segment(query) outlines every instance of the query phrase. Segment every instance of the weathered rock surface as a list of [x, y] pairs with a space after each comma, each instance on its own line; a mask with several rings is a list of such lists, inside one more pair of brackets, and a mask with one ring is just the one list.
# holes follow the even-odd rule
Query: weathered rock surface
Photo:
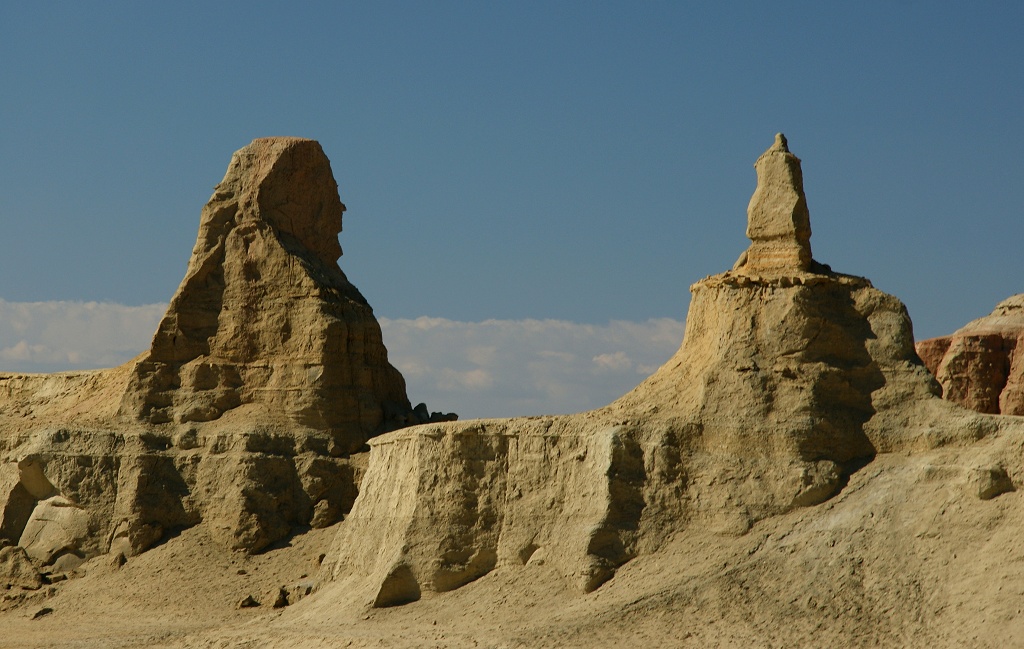
[[746, 233], [752, 244], [737, 263], [737, 268], [744, 267], [751, 272], [782, 270], [808, 271], [812, 262], [810, 243], [811, 232], [808, 207], [803, 189], [802, 171], [799, 159], [789, 151], [785, 135], [778, 133], [774, 143], [755, 163], [758, 179], [758, 184], [748, 206], [748, 223]]
[[945, 399], [979, 412], [993, 414], [1024, 415], [1024, 293], [1010, 297], [1000, 303], [991, 314], [971, 322], [949, 336], [930, 339], [917, 343], [917, 352], [942, 386]]
[[317, 142], [295, 138], [260, 138], [234, 155], [225, 177], [202, 212], [199, 234], [186, 275], [158, 328], [150, 350], [137, 360], [121, 405], [122, 413], [153, 423], [210, 421], [239, 406], [254, 404], [273, 414], [281, 413], [296, 425], [331, 432], [341, 453], [351, 453], [384, 428], [386, 411], [409, 409], [403, 378], [388, 362], [379, 327], [366, 301], [337, 266], [343, 210], [328, 161]]
[[673, 534], [696, 527], [741, 536], [756, 522], [828, 500], [841, 490], [851, 475], [881, 452], [918, 450], [976, 439], [996, 431], [999, 423], [958, 409], [939, 399], [940, 388], [914, 352], [911, 324], [904, 305], [862, 278], [834, 273], [810, 259], [809, 226], [799, 164], [781, 138], [757, 161], [758, 185], [747, 217], [752, 246], [733, 270], [695, 283], [684, 341], [676, 355], [636, 389], [605, 408], [579, 415], [467, 422], [421, 426], [375, 438], [360, 494], [319, 574], [325, 598], [380, 607], [417, 600], [425, 592], [443, 592], [462, 586], [498, 567], [514, 569], [543, 564], [582, 591], [590, 592], [612, 577], [625, 562], [660, 548]]
[[337, 239], [344, 209], [327, 158], [316, 141], [293, 138], [261, 138], [234, 154], [226, 174], [202, 213], [199, 234], [185, 277], [156, 332], [150, 349], [128, 364], [110, 370], [50, 375], [0, 375], [0, 537], [20, 545], [40, 565], [61, 567], [107, 551], [130, 556], [146, 549], [172, 531], [204, 522], [218, 540], [229, 547], [255, 552], [287, 536], [295, 526], [327, 526], [340, 519], [353, 503], [365, 462], [356, 454], [372, 436], [418, 421], [405, 392], [404, 379], [388, 362], [379, 327], [369, 305], [336, 264], [341, 252]]
[[0, 590], [6, 590], [15, 587], [28, 590], [34, 590], [40, 588], [43, 584], [43, 578], [32, 562], [24, 549], [17, 546], [0, 547]]
[[[860, 279], [782, 254], [789, 262], [747, 266], [695, 283], [684, 343], [673, 358], [635, 390], [607, 407], [574, 416], [435, 423], [375, 437], [364, 487], [350, 515], [334, 528], [309, 530], [270, 552], [244, 555], [228, 549], [238, 529], [268, 534], [273, 507], [286, 519], [322, 493], [335, 460], [359, 475], [364, 454], [346, 461], [322, 452], [335, 438], [293, 425], [246, 423], [244, 413], [260, 404], [241, 405], [208, 422], [175, 423], [179, 402], [172, 399], [172, 422], [120, 429], [109, 424], [136, 367], [54, 376], [0, 376], [0, 443], [23, 461], [0, 469], [0, 574], [25, 574], [28, 585], [0, 592], [0, 628], [4, 646], [159, 646], [558, 647], [1013, 647], [1024, 637], [1024, 557], [1019, 533], [1024, 525], [1024, 417], [979, 414], [939, 399], [939, 385], [920, 364], [904, 305]], [[108, 539], [146, 539], [175, 516], [204, 520], [138, 557], [119, 553], [91, 562], [70, 586], [57, 569]], [[40, 571], [23, 547], [3, 547], [22, 534], [40, 503], [70, 520], [36, 539], [61, 555]], [[100, 529], [123, 516], [129, 527], [80, 539], [74, 508]], [[365, 609], [418, 599], [418, 605], [373, 612]], [[407, 422], [434, 419], [425, 407], [416, 407]], [[246, 529], [239, 512], [261, 512]], [[320, 565], [318, 593], [307, 577]], [[330, 510], [321, 497], [313, 513]]]

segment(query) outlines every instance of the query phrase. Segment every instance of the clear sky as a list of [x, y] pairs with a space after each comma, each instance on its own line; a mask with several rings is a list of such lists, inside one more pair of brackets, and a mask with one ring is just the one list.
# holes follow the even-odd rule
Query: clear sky
[[4, 3], [0, 8], [0, 298], [8, 303], [78, 301], [134, 307], [168, 301], [183, 274], [203, 207], [234, 151], [258, 136], [293, 135], [319, 139], [332, 163], [346, 212], [341, 266], [381, 316], [398, 323], [424, 317], [460, 322], [551, 320], [613, 330], [611, 323], [685, 318], [690, 283], [728, 268], [745, 246], [745, 209], [756, 180], [751, 164], [781, 130], [803, 163], [816, 258], [839, 271], [862, 275], [908, 304], [918, 339], [948, 333], [1024, 288], [1023, 223], [1020, 197], [1024, 135], [1024, 2], [516, 2], [344, 2]]

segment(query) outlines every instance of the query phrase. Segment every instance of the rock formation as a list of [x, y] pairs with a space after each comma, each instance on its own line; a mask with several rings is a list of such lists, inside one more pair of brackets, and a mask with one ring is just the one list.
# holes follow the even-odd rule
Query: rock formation
[[[309, 341], [288, 358], [276, 345], [279, 320], [257, 312], [245, 320], [225, 312], [260, 288], [238, 282], [239, 241], [263, 241], [254, 267], [303, 287], [319, 253], [272, 230], [262, 239], [246, 239], [247, 224], [265, 218], [241, 201], [242, 224], [224, 229], [223, 288], [212, 291], [191, 272], [147, 355], [114, 370], [53, 375], [0, 375], [0, 634], [6, 646], [333, 646], [444, 647], [783, 646], [1014, 647], [1024, 635], [1020, 530], [1024, 527], [1024, 417], [979, 414], [939, 398], [941, 387], [917, 356], [905, 307], [860, 277], [837, 273], [810, 258], [809, 228], [796, 227], [804, 200], [798, 162], [779, 139], [757, 163], [758, 186], [747, 217], [752, 246], [732, 270], [694, 283], [684, 341], [674, 356], [633, 391], [604, 408], [578, 415], [429, 423], [369, 438], [370, 452], [345, 456], [344, 449], [376, 431], [315, 400], [317, 382], [298, 370], [332, 362], [310, 331], [360, 303], [336, 277], [315, 295], [345, 295], [348, 305], [298, 290], [292, 334]], [[965, 329], [1003, 342], [1019, 340], [1021, 295]], [[443, 418], [403, 401], [391, 410], [381, 401], [382, 426]], [[240, 554], [282, 538], [293, 525], [327, 526], [351, 505], [362, 475], [360, 494], [339, 524], [294, 535], [273, 552]], [[258, 342], [263, 365], [234, 348], [246, 335]], [[984, 375], [977, 356], [958, 354], [969, 381]], [[977, 344], [967, 338], [934, 345], [938, 363], [955, 348]], [[208, 329], [195, 324], [213, 318], [209, 295], [231, 296]], [[374, 614], [366, 608], [400, 605], [423, 597], [419, 605]], [[1012, 352], [1002, 399], [1016, 377]], [[285, 377], [300, 392], [292, 396], [273, 380]], [[268, 304], [283, 298], [277, 287], [267, 287]], [[131, 556], [163, 536], [165, 541], [141, 556]], [[240, 188], [261, 176], [241, 174]], [[245, 335], [233, 340], [221, 322]]]
[[379, 327], [368, 304], [336, 264], [341, 252], [337, 239], [344, 209], [327, 158], [316, 141], [293, 138], [260, 138], [234, 154], [226, 175], [202, 213], [199, 234], [185, 277], [156, 332], [150, 349], [128, 364], [110, 370], [50, 375], [0, 375], [0, 538], [21, 547], [32, 560], [49, 572], [66, 572], [85, 559], [108, 551], [131, 557], [173, 531], [203, 522], [223, 544], [255, 552], [287, 536], [294, 526], [326, 526], [340, 519], [354, 501], [364, 463], [356, 454], [376, 434], [421, 421], [406, 398], [404, 379], [388, 362]]
[[926, 448], [981, 437], [998, 426], [940, 400], [939, 387], [915, 353], [909, 316], [900, 300], [874, 289], [866, 279], [836, 273], [810, 259], [810, 230], [799, 160], [791, 154], [781, 134], [755, 165], [759, 179], [748, 213], [750, 248], [733, 270], [695, 283], [683, 344], [675, 356], [633, 391], [605, 408], [577, 415], [427, 425], [372, 439], [369, 465], [360, 494], [320, 572], [324, 599], [385, 606], [416, 600], [425, 592], [456, 589], [498, 567], [527, 570], [543, 564], [582, 591], [594, 591], [631, 558], [657, 550], [672, 534], [695, 527], [742, 535], [757, 521], [825, 501], [840, 491], [850, 476], [880, 452]]
[[748, 221], [746, 233], [752, 243], [733, 270], [744, 266], [750, 272], [789, 270], [807, 271], [812, 261], [810, 242], [811, 232], [808, 208], [803, 190], [802, 172], [799, 159], [789, 151], [785, 135], [778, 133], [774, 143], [755, 163], [758, 179], [757, 187], [748, 205]]
[[929, 339], [917, 343], [917, 352], [942, 386], [944, 398], [980, 413], [1018, 415], [1024, 415], [1024, 294], [1019, 294], [1002, 301], [990, 315], [973, 321], [948, 336]]
[[385, 412], [410, 411], [403, 378], [388, 362], [378, 325], [367, 302], [336, 265], [341, 252], [337, 239], [344, 212], [327, 158], [316, 141], [293, 138], [260, 138], [234, 155], [225, 176], [202, 213], [199, 234], [186, 275], [159, 326], [149, 351], [138, 359], [120, 407], [123, 414], [156, 424], [211, 421], [242, 405], [258, 405], [269, 416], [284, 415], [292, 424], [319, 431], [330, 431], [339, 453], [352, 453], [385, 427]]

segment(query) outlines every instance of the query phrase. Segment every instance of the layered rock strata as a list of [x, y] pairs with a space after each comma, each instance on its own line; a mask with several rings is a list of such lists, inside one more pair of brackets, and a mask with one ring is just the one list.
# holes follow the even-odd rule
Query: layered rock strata
[[326, 526], [339, 520], [352, 505], [365, 462], [356, 454], [372, 436], [421, 420], [410, 406], [402, 376], [388, 362], [379, 327], [369, 305], [336, 264], [341, 252], [337, 239], [344, 209], [327, 158], [316, 141], [294, 138], [260, 138], [234, 154], [225, 177], [202, 212], [199, 235], [184, 278], [156, 332], [151, 348], [132, 362], [112, 370], [52, 375], [1, 375], [0, 384], [0, 537], [23, 548], [33, 561], [51, 571], [67, 571], [88, 557], [110, 551], [130, 556], [147, 548], [171, 531], [203, 522], [224, 545], [255, 552], [287, 536], [295, 526]]
[[949, 336], [929, 339], [917, 343], [917, 352], [942, 386], [944, 398], [963, 406], [982, 413], [1015, 415], [1024, 415], [1024, 293], [1010, 297], [1000, 303], [991, 314], [971, 322]]
[[477, 421], [416, 427], [375, 438], [361, 492], [319, 574], [323, 601], [375, 606], [396, 605], [463, 585], [495, 569], [526, 570], [543, 563], [584, 592], [600, 587], [626, 561], [659, 548], [671, 535], [696, 525], [730, 535], [743, 534], [758, 520], [825, 501], [842, 489], [849, 476], [881, 452], [918, 449], [972, 440], [997, 430], [999, 423], [956, 408], [938, 398], [939, 387], [915, 353], [910, 320], [901, 301], [873, 288], [866, 279], [835, 273], [810, 259], [809, 228], [799, 162], [781, 138], [757, 161], [758, 183], [747, 216], [752, 245], [733, 270], [695, 283], [683, 344], [673, 358], [631, 392], [605, 408], [577, 415]]

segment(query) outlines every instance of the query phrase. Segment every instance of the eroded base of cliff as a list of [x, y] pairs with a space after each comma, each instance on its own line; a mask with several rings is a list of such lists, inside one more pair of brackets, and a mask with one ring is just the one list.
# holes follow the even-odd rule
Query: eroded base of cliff
[[[276, 610], [269, 600], [282, 590], [299, 593], [338, 533], [352, 521], [294, 536], [259, 556], [229, 552], [196, 527], [117, 567], [102, 556], [81, 566], [82, 577], [44, 587], [0, 613], [6, 647], [291, 647], [476, 647], [754, 646], [763, 647], [824, 646], [1005, 647], [1023, 634], [1024, 549], [1017, 534], [1024, 522], [1021, 491], [1024, 419], [1006, 418], [1019, 430], [997, 433], [969, 447], [882, 455], [852, 476], [843, 491], [828, 502], [762, 520], [743, 533], [694, 526], [671, 537], [659, 549], [626, 562], [600, 589], [586, 594], [554, 564], [541, 560], [504, 564], [456, 591], [424, 594], [418, 601], [398, 607], [339, 606], [339, 596], [320, 591]], [[1003, 472], [1009, 481], [993, 496], [993, 475]], [[251, 594], [261, 605], [238, 609], [239, 602]]]

